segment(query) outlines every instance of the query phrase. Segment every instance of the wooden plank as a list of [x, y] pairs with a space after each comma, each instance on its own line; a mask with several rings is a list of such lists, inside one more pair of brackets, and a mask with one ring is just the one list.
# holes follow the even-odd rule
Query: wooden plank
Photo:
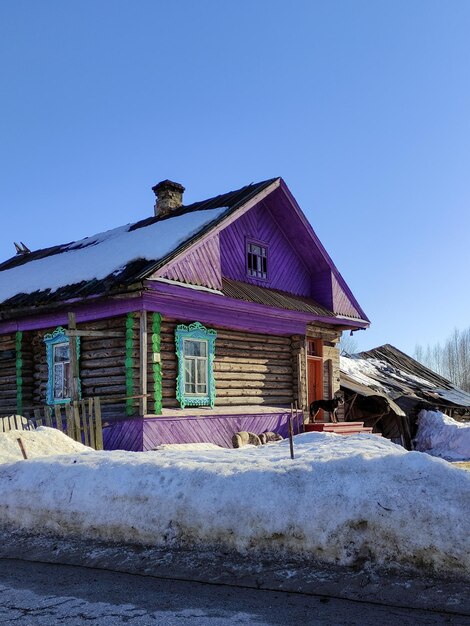
[[42, 425], [41, 413], [39, 408], [35, 408], [37, 409], [34, 409], [34, 418], [36, 427], [38, 427]]
[[72, 413], [72, 408], [70, 404], [69, 403], [65, 405], [66, 421], [66, 433], [70, 438], [75, 439], [74, 425]]
[[86, 403], [83, 399], [80, 404], [81, 422], [84, 435], [84, 443], [87, 447], [88, 446], [90, 445], [90, 440], [89, 433], [87, 416]]
[[56, 428], [62, 432], [63, 432], [62, 417], [61, 409], [60, 405], [56, 404], [54, 407], [54, 412], [55, 418]]
[[44, 409], [44, 417], [45, 423], [47, 427], [52, 428], [53, 426], [52, 420], [51, 417], [51, 409], [49, 406], [45, 406]]
[[88, 421], [90, 440], [90, 445], [93, 449], [97, 449], [96, 448], [95, 429], [93, 415], [93, 399], [89, 397], [88, 402]]
[[123, 332], [119, 331], [109, 331], [87, 330], [82, 330], [70, 329], [65, 331], [65, 335], [72, 337], [91, 337], [89, 338], [98, 337], [103, 338], [118, 337], [123, 338], [124, 336]]
[[95, 416], [96, 436], [96, 450], [103, 450], [103, 435], [102, 426], [101, 411], [100, 398], [96, 397], [94, 400], [94, 412]]
[[73, 403], [73, 419], [75, 430], [75, 435], [74, 439], [79, 442], [82, 443], [81, 428], [80, 419], [79, 404], [76, 400]]

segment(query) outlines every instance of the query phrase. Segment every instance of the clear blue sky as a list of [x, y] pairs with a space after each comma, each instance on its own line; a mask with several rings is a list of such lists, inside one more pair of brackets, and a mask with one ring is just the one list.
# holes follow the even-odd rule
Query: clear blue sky
[[13, 240], [22, 240], [32, 249], [72, 240], [153, 214], [152, 185], [167, 177], [186, 185], [186, 203], [276, 175], [284, 178], [372, 322], [371, 330], [356, 334], [361, 350], [388, 342], [410, 353], [420, 343], [443, 341], [454, 327], [467, 328], [470, 322], [470, 1], [316, 1], [239, 0], [231, 2], [197, 0], [165, 1], [127, 0], [71, 1], [3, 0], [0, 4], [0, 205], [1, 209], [0, 258], [14, 254]]

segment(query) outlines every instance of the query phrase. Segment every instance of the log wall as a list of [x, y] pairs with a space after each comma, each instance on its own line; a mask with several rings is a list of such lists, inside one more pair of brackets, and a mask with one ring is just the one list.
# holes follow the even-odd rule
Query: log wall
[[10, 413], [11, 409], [16, 406], [16, 362], [15, 339], [15, 333], [0, 336], [0, 411], [6, 413]]
[[[218, 331], [215, 347], [214, 373], [216, 388], [216, 406], [279, 405], [289, 406], [293, 399], [293, 372], [291, 350], [291, 339], [287, 337], [246, 333], [210, 326]], [[175, 352], [175, 329], [178, 321], [163, 318], [161, 328], [161, 351], [163, 382], [163, 408], [179, 407], [176, 398], [177, 358]]]
[[[78, 330], [94, 330], [120, 332], [118, 337], [81, 337], [80, 348], [79, 373], [81, 382], [82, 396], [87, 398], [97, 396], [102, 399], [103, 409], [103, 415], [118, 414], [125, 417], [125, 402], [115, 403], [115, 397], [126, 397], [125, 358], [126, 354], [125, 341], [125, 317], [117, 317], [78, 325]], [[42, 405], [46, 403], [46, 395], [48, 376], [48, 369], [46, 357], [46, 347], [44, 343], [44, 335], [54, 331], [56, 327], [32, 332], [33, 364], [33, 387], [32, 400], [35, 405]], [[139, 368], [138, 321], [136, 321], [136, 328], [132, 356], [134, 360], [133, 374], [138, 380]], [[138, 383], [135, 390], [138, 394]], [[113, 398], [113, 404], [108, 403]]]

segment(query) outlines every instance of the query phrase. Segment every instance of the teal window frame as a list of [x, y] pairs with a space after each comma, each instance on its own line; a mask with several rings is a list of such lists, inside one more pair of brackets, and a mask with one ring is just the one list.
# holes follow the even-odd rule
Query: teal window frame
[[[176, 353], [178, 358], [178, 369], [176, 389], [176, 397], [180, 405], [183, 409], [187, 406], [205, 406], [214, 407], [216, 394], [215, 389], [215, 382], [213, 369], [213, 365], [215, 354], [215, 343], [217, 332], [213, 329], [208, 329], [198, 322], [193, 322], [187, 326], [183, 324], [177, 326], [175, 332]], [[194, 372], [197, 372], [201, 364], [205, 364], [205, 391], [203, 392], [197, 392], [197, 374], [193, 383], [187, 383], [186, 376], [188, 369], [189, 361], [194, 361]], [[185, 355], [185, 345], [189, 346], [187, 342], [204, 342], [206, 346], [205, 355], [201, 356]], [[187, 392], [187, 384], [194, 384], [196, 389], [194, 393]], [[204, 383], [199, 383], [203, 387]]]
[[[56, 380], [55, 378], [56, 364], [54, 359], [55, 347], [61, 345], [65, 345], [69, 346], [70, 340], [64, 328], [59, 326], [51, 333], [44, 335], [44, 342], [46, 346], [46, 356], [48, 368], [48, 378], [46, 394], [46, 400], [48, 405], [65, 404], [71, 402], [71, 397], [57, 398], [54, 396], [54, 392]], [[80, 338], [76, 336], [76, 348], [77, 362], [79, 361], [80, 353]], [[79, 378], [78, 383], [78, 394], [80, 400], [81, 398], [81, 382]]]

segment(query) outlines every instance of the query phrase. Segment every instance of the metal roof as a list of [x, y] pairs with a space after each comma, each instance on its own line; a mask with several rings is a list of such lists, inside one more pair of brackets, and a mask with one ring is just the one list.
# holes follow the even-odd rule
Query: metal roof
[[[153, 216], [129, 225], [128, 232], [145, 228], [164, 221], [189, 213], [214, 209], [227, 208], [222, 217], [211, 222], [207, 227], [200, 230], [196, 233], [187, 233], [187, 238], [170, 253], [163, 258], [147, 259], [137, 259], [127, 264], [104, 278], [85, 281], [67, 285], [54, 290], [48, 289], [26, 293], [19, 293], [0, 304], [1, 309], [29, 306], [45, 305], [74, 298], [82, 298], [106, 293], [117, 287], [124, 287], [142, 280], [174, 256], [201, 237], [218, 223], [222, 219], [239, 208], [278, 179], [275, 178], [248, 185], [240, 189], [187, 205], [173, 211], [168, 216], [160, 217]], [[87, 245], [85, 239], [83, 243], [79, 242], [72, 242], [34, 251], [27, 254], [17, 255], [0, 264], [0, 273], [15, 268], [31, 264], [38, 260], [60, 255], [73, 249], [78, 249]], [[180, 233], [183, 238], [186, 233]], [[60, 264], [60, 257], [56, 260]]]
[[334, 318], [338, 317], [336, 314], [322, 306], [312, 299], [300, 296], [296, 296], [282, 291], [258, 286], [230, 279], [224, 278], [222, 282], [222, 291], [225, 296], [236, 299], [259, 304], [276, 308], [309, 313], [316, 316]]
[[[411, 357], [389, 344], [384, 345], [358, 354], [351, 357], [356, 364], [358, 371], [371, 381], [369, 387], [374, 390], [374, 383], [378, 384], [385, 393], [396, 400], [402, 397], [419, 399], [435, 406], [450, 407], [470, 408], [470, 394], [456, 387], [452, 382], [429, 369]], [[341, 376], [347, 375], [355, 381], [354, 373], [342, 371]], [[361, 360], [365, 365], [360, 367]], [[358, 378], [362, 377], [358, 374]]]

